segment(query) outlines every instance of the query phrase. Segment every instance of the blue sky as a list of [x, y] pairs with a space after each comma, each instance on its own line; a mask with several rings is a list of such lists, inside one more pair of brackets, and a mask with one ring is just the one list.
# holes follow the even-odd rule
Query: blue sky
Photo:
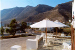
[[1, 3], [0, 7], [1, 6], [0, 10], [5, 9], [12, 8], [17, 6], [18, 7], [26, 7], [27, 5], [34, 6], [34, 7], [39, 4], [44, 4], [55, 7], [56, 5], [67, 2], [71, 1], [73, 0], [0, 0], [1, 1], [0, 5]]

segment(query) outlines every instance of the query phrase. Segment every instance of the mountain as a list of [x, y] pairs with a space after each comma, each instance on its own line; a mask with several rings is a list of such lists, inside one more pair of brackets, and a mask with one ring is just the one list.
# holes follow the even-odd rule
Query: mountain
[[[5, 22], [5, 21], [9, 21], [10, 22], [10, 20], [14, 19], [15, 18], [16, 20], [18, 20], [18, 21], [23, 21], [23, 19], [24, 19], [30, 16], [36, 15], [40, 13], [42, 13], [50, 10], [53, 9], [53, 7], [47, 5], [44, 5], [44, 4], [39, 4], [39, 5], [37, 5], [36, 7], [32, 7], [32, 6], [27, 6], [24, 8], [24, 7], [15, 7], [15, 8], [13, 8], [11, 10], [10, 9], [2, 10], [3, 12], [6, 13], [5, 15], [1, 12], [1, 14], [3, 14], [4, 16], [1, 16], [2, 18], [1, 18], [1, 21]], [[10, 10], [9, 12], [8, 10]], [[6, 11], [6, 12], [5, 12]], [[7, 13], [8, 12], [8, 13]]]
[[1, 19], [5, 18], [4, 17], [4, 15], [5, 15], [13, 9], [11, 8], [9, 9], [7, 9], [1, 10]]
[[25, 11], [24, 9], [22, 13], [18, 15], [18, 18], [15, 18], [19, 21], [22, 21], [26, 18], [31, 16], [38, 15], [40, 13], [42, 13], [50, 10], [54, 8], [53, 7], [46, 5], [40, 4], [35, 7], [31, 8], [28, 12], [24, 13]]
[[68, 22], [69, 18], [71, 21], [72, 11], [72, 2], [71, 1], [66, 3], [60, 4], [58, 5], [51, 10], [46, 12], [40, 13], [40, 14], [28, 17], [25, 19], [23, 20], [26, 21], [30, 21], [28, 22], [32, 21], [32, 22], [36, 21], [36, 22], [41, 20], [45, 18], [48, 18], [53, 21], [58, 20], [62, 22]]
[[[1, 11], [1, 18], [2, 16], [1, 21], [2, 21], [6, 23], [8, 22], [9, 23], [11, 19], [12, 20], [14, 18], [18, 21], [23, 22], [21, 21], [30, 22], [36, 22], [41, 20], [45, 18], [50, 18], [48, 19], [55, 21], [53, 20], [58, 20], [62, 22], [68, 22], [69, 19], [71, 19], [72, 13], [72, 1], [68, 2], [60, 4], [59, 4], [55, 7], [47, 6], [49, 5], [40, 4], [35, 7], [30, 6], [22, 7], [17, 7], [9, 9], [5, 9]], [[6, 20], [7, 22], [5, 22]]]
[[[26, 6], [23, 11], [22, 9], [22, 12], [19, 12], [21, 13], [17, 15], [16, 18], [21, 18], [25, 16], [26, 18], [27, 16], [26, 17], [28, 11], [29, 11], [34, 7], [30, 6]], [[26, 14], [26, 15], [25, 15], [25, 14]]]
[[6, 9], [1, 11], [1, 21], [8, 20], [13, 18], [20, 14], [24, 9], [25, 8], [19, 7], [14, 7], [16, 8]]

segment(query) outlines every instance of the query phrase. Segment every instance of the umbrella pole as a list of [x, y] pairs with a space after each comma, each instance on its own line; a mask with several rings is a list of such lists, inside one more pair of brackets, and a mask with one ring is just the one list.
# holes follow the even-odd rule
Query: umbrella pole
[[47, 42], [47, 27], [46, 29], [46, 44]]
[[56, 28], [56, 39], [57, 37], [57, 26]]
[[74, 46], [75, 47], [74, 43], [75, 45], [74, 33], [74, 29], [72, 24], [71, 27], [71, 50], [75, 50]]
[[74, 32], [74, 27], [73, 29], [74, 22], [72, 26], [71, 24], [71, 50], [75, 50], [75, 44], [74, 46], [75, 42], [75, 40], [74, 37], [75, 39], [74, 35], [75, 37]]
[[73, 26], [71, 24], [71, 50], [73, 50]]
[[74, 42], [75, 38], [74, 40], [74, 27], [73, 29], [73, 50], [75, 50], [75, 49], [74, 46], [75, 48]]
[[74, 50], [75, 50], [75, 29], [74, 31]]
[[73, 29], [73, 50], [74, 48], [74, 27]]
[[[75, 38], [74, 27], [73, 30], [73, 50], [75, 50]], [[74, 20], [73, 22], [73, 27], [74, 25]]]
[[75, 50], [75, 29], [74, 31], [74, 50]]

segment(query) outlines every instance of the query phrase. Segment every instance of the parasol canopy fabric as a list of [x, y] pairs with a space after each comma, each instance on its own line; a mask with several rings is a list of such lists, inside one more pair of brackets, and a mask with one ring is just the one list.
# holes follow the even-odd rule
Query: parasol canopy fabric
[[33, 24], [29, 26], [32, 28], [45, 28], [56, 27], [60, 27], [67, 26], [62, 24], [56, 23], [55, 22], [48, 20], [50, 19], [45, 19], [41, 21]]

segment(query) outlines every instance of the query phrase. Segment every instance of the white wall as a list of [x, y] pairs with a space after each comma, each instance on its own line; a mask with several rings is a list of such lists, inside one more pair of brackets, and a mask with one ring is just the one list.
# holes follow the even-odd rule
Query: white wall
[[[72, 18], [73, 16], [74, 15], [74, 22], [75, 20], [75, 0], [74, 1], [73, 3], [72, 1]], [[74, 14], [73, 13], [74, 11]]]

